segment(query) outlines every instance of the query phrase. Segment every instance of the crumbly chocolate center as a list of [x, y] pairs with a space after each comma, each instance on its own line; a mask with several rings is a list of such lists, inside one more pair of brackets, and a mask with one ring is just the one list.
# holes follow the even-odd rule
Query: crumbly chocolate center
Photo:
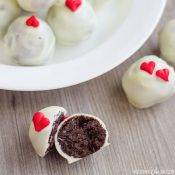
[[61, 146], [61, 149], [67, 154], [76, 158], [82, 158], [92, 154], [97, 151], [104, 145], [106, 137], [106, 131], [98, 121], [90, 117], [82, 116], [78, 116], [70, 119], [63, 125], [58, 134], [58, 141]]
[[59, 125], [65, 118], [64, 114], [62, 112], [61, 116], [59, 113], [57, 116], [57, 118], [54, 123], [52, 127], [52, 129], [49, 139], [48, 144], [49, 142], [49, 147], [46, 152], [47, 153], [53, 149], [54, 147], [54, 137], [57, 131], [57, 129]]

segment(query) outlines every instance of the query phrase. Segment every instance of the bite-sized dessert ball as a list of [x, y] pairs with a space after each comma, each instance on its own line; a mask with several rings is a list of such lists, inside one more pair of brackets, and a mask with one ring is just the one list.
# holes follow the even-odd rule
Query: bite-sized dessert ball
[[162, 30], [160, 34], [160, 46], [161, 54], [162, 58], [169, 62], [170, 63], [174, 66], [175, 66], [175, 20], [170, 20], [172, 21], [167, 22], [163, 29]]
[[55, 144], [56, 148], [60, 155], [66, 159], [67, 159], [68, 163], [73, 163], [80, 160], [81, 159], [96, 152], [102, 148], [103, 148], [109, 145], [108, 140], [108, 132], [104, 123], [98, 118], [94, 116], [87, 114], [74, 114], [68, 118], [63, 121], [58, 127], [57, 132], [55, 135]]
[[32, 12], [36, 12], [41, 10], [45, 10], [49, 8], [54, 4], [55, 4], [57, 0], [17, 0], [19, 4], [24, 10]]
[[97, 21], [95, 13], [89, 3], [84, 0], [65, 0], [63, 4], [58, 3], [58, 4], [53, 6], [50, 11], [48, 15], [48, 21], [50, 25], [53, 29], [57, 38], [58, 42], [59, 42], [66, 45], [71, 45], [76, 44], [82, 41], [86, 40], [92, 35], [95, 30]]
[[13, 20], [18, 16], [19, 16], [21, 11], [19, 6], [18, 5], [15, 0], [0, 0], [0, 38], [5, 33], [8, 27]]
[[54, 52], [55, 46], [55, 37], [52, 30], [46, 22], [33, 16], [29, 17], [25, 16], [17, 19], [11, 24], [5, 37], [4, 40], [5, 45], [12, 57], [17, 60], [18, 63], [25, 66], [40, 65], [44, 63], [51, 57]]
[[163, 102], [172, 96], [175, 92], [175, 74], [174, 69], [161, 59], [155, 56], [146, 56], [139, 60], [134, 63], [128, 70], [124, 75], [123, 78], [122, 82], [123, 88], [131, 104], [139, 108], [145, 108], [150, 107], [156, 104]]
[[54, 145], [54, 137], [57, 131], [58, 125], [65, 119], [66, 111], [64, 108], [56, 106], [52, 106], [41, 110], [41, 111], [35, 113], [33, 117], [31, 125], [29, 131], [29, 137], [32, 144], [36, 152], [39, 156], [44, 157], [47, 153], [53, 149]]

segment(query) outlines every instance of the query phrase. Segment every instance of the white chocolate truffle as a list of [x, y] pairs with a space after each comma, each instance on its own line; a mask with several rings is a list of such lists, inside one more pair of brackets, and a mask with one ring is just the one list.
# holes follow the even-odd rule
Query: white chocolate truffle
[[[55, 48], [55, 37], [52, 30], [47, 23], [40, 19], [33, 17], [35, 16], [29, 17], [31, 18], [24, 16], [26, 17], [21, 17], [15, 20], [10, 26], [6, 35], [4, 39], [5, 46], [8, 51], [15, 60], [20, 64], [26, 66], [32, 66], [44, 64], [49, 58], [51, 58], [54, 52]], [[27, 21], [29, 21], [29, 24], [27, 24]]]
[[[78, 114], [74, 114], [68, 118], [63, 121], [59, 126], [55, 135], [55, 145], [58, 152], [61, 156], [67, 160], [69, 164], [73, 163], [80, 160], [85, 157], [96, 152], [101, 149], [109, 145], [108, 138], [109, 140], [109, 135], [105, 125], [104, 122], [97, 117], [87, 114], [80, 113]], [[63, 149], [64, 145], [67, 147], [70, 154], [67, 153]], [[91, 153], [87, 153], [87, 149], [91, 149]], [[94, 144], [99, 144], [100, 142], [101, 146], [93, 145]], [[73, 156], [73, 154], [77, 154], [78, 155], [77, 157]], [[71, 121], [71, 123], [66, 126], [69, 121]], [[83, 155], [83, 157], [78, 157], [81, 155]], [[62, 133], [62, 136], [60, 136], [60, 133]], [[93, 139], [93, 135], [95, 139], [94, 141]], [[71, 154], [72, 150], [74, 153]], [[74, 151], [78, 151], [75, 153]], [[88, 127], [85, 129], [83, 128]], [[95, 121], [95, 123], [92, 122]], [[65, 141], [68, 140], [68, 142]], [[100, 129], [97, 128], [99, 127]], [[63, 135], [66, 134], [65, 136]]]
[[65, 109], [61, 107], [56, 106], [52, 106], [41, 110], [41, 111], [35, 113], [33, 117], [33, 120], [30, 126], [29, 133], [29, 137], [32, 144], [36, 152], [39, 156], [43, 157], [53, 148], [54, 144], [54, 136], [57, 130], [57, 128], [59, 124], [63, 119], [63, 118], [66, 114], [67, 113]]
[[50, 7], [56, 3], [56, 0], [17, 0], [19, 4], [24, 10], [32, 12], [37, 12], [41, 10], [45, 10], [50, 8]]
[[162, 58], [164, 59], [174, 66], [175, 66], [175, 20], [170, 20], [172, 21], [167, 22], [163, 29], [162, 30], [160, 34], [160, 49]]
[[147, 108], [159, 103], [163, 102], [170, 98], [175, 92], [175, 74], [174, 69], [161, 59], [157, 57], [152, 55], [153, 56], [147, 56], [135, 62], [128, 70], [124, 75], [122, 81], [123, 88], [126, 94], [128, 99], [131, 104], [138, 108]]
[[92, 35], [96, 28], [97, 20], [95, 13], [90, 5], [86, 0], [82, 0], [81, 4], [76, 8], [74, 5], [71, 10], [71, 4], [69, 8], [67, 4], [69, 4], [67, 0], [63, 5], [54, 5], [51, 9], [48, 15], [48, 21], [50, 25], [53, 29], [55, 33], [57, 39], [59, 43], [61, 43], [65, 45], [72, 45], [77, 44], [85, 40], [86, 40]]
[[17, 4], [15, 0], [0, 0], [0, 37], [3, 36], [11, 22], [18, 16], [19, 16], [21, 11], [20, 8]]

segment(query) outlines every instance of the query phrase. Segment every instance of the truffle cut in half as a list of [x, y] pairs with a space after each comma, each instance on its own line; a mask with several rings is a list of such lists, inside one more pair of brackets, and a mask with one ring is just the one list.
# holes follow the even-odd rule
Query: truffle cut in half
[[67, 159], [68, 163], [73, 163], [87, 156], [88, 156], [109, 145], [108, 140], [108, 132], [104, 123], [97, 117], [87, 114], [75, 114], [65, 119], [58, 127], [57, 132], [55, 135], [55, 144], [56, 148], [60, 155], [66, 159]]
[[43, 157], [50, 151], [54, 148], [54, 137], [57, 131], [57, 129], [60, 123], [66, 118], [65, 116], [67, 112], [66, 111], [64, 108], [57, 106], [53, 106], [42, 109], [41, 111], [35, 113], [33, 116], [32, 122], [30, 126], [29, 133], [29, 137], [32, 144], [36, 152], [39, 156]]

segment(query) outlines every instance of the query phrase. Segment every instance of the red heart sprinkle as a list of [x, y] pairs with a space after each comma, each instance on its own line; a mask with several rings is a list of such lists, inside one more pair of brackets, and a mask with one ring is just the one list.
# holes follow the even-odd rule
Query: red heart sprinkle
[[82, 4], [82, 0], [66, 0], [65, 4], [71, 11], [75, 12]]
[[32, 122], [33, 120], [34, 126], [36, 131], [39, 132], [50, 124], [50, 123], [49, 119], [45, 117], [43, 113], [40, 112], [36, 112], [33, 117]]
[[40, 23], [39, 22], [35, 16], [31, 16], [28, 20], [27, 18], [26, 24], [27, 26], [31, 26], [36, 28], [39, 27]]
[[163, 79], [163, 80], [168, 82], [169, 81], [168, 77], [169, 79], [169, 70], [167, 69], [163, 69], [161, 70], [157, 70], [156, 75], [158, 77], [162, 79]]
[[155, 62], [151, 61], [147, 63], [147, 62], [142, 63], [140, 67], [140, 69], [152, 75], [155, 67]]

